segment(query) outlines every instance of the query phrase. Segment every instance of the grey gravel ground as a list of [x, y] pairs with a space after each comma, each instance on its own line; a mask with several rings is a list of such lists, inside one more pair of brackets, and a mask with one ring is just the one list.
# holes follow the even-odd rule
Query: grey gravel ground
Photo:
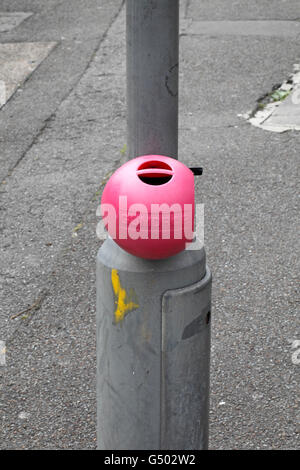
[[[1, 449], [89, 449], [95, 446], [95, 258], [99, 243], [95, 235], [96, 220], [95, 212], [106, 177], [122, 162], [125, 141], [125, 19], [121, 1], [96, 0], [48, 1], [1, 1], [1, 10], [33, 12], [33, 16], [8, 33], [0, 33], [0, 41], [59, 41], [58, 46], [0, 112], [0, 146], [1, 196], [0, 339], [7, 342], [6, 366], [0, 368]], [[299, 449], [300, 416], [299, 401], [299, 363], [292, 361], [293, 343], [300, 339], [296, 286], [299, 251], [297, 228], [297, 188], [300, 133], [294, 132], [276, 134], [253, 127], [237, 115], [254, 109], [258, 98], [286, 79], [299, 59], [299, 36], [287, 37], [280, 31], [273, 36], [233, 35], [201, 33], [201, 21], [264, 20], [297, 21], [300, 17], [298, 0], [238, 2], [231, 0], [190, 1], [181, 4], [182, 24], [180, 74], [180, 159], [188, 164], [202, 164], [205, 174], [197, 180], [197, 201], [205, 203], [205, 235], [208, 260], [214, 275], [210, 447], [218, 449]], [[40, 307], [14, 319], [9, 319], [42, 297]]]

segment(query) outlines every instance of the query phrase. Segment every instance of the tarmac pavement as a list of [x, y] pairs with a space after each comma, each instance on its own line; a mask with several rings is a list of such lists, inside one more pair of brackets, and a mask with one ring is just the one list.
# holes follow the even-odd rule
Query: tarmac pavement
[[[92, 449], [96, 446], [95, 347], [95, 258], [100, 243], [96, 236], [96, 210], [105, 181], [124, 159], [126, 136], [125, 71], [125, 14], [121, 1], [97, 0], [47, 1], [3, 0], [1, 11], [33, 13], [16, 27], [0, 34], [0, 43], [58, 43], [0, 110], [0, 250], [0, 414], [1, 418], [0, 445], [1, 449]], [[205, 238], [208, 262], [213, 274], [210, 449], [299, 449], [300, 416], [299, 397], [300, 337], [297, 286], [299, 252], [297, 215], [300, 136], [298, 131], [274, 133], [253, 126], [239, 115], [255, 109], [258, 99], [288, 78], [295, 63], [300, 63], [298, 26], [300, 17], [299, 0], [278, 1], [189, 0], [181, 2], [179, 158], [186, 164], [204, 166], [204, 174], [197, 179], [197, 202], [205, 203]]]

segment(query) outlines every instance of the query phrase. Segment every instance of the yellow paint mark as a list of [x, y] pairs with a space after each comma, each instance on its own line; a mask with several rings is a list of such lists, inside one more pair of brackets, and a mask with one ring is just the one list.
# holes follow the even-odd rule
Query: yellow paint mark
[[73, 230], [73, 232], [76, 232], [80, 230], [83, 226], [84, 225], [83, 222], [79, 223]]
[[133, 299], [135, 293], [133, 289], [131, 289], [128, 295], [126, 291], [122, 286], [119, 277], [117, 269], [112, 269], [111, 275], [111, 279], [114, 292], [116, 299], [115, 304], [116, 302], [117, 307], [115, 311], [115, 322], [118, 323], [124, 319], [125, 315], [134, 309], [139, 308], [139, 306]]
[[78, 233], [77, 233], [83, 226], [84, 225], [82, 221], [81, 223], [80, 223], [73, 229], [72, 238], [76, 238], [78, 235]]

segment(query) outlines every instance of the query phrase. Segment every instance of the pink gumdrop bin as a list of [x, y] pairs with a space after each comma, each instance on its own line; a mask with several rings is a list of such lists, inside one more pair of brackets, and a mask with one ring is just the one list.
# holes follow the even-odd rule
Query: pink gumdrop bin
[[138, 157], [129, 161], [123, 165], [111, 176], [104, 189], [101, 201], [101, 213], [105, 227], [109, 234], [120, 247], [135, 256], [148, 259], [160, 259], [172, 256], [184, 250], [187, 242], [191, 242], [193, 238], [195, 205], [194, 200], [194, 173], [182, 163], [172, 158], [158, 155], [147, 155]]

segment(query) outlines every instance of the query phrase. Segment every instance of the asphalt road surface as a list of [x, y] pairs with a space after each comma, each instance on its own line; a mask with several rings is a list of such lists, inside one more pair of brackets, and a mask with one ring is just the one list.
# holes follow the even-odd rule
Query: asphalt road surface
[[[0, 78], [11, 95], [7, 103], [0, 90], [0, 181], [0, 391], [0, 449], [91, 449], [96, 447], [95, 348], [95, 258], [100, 243], [96, 236], [96, 210], [106, 178], [123, 162], [126, 139], [125, 67], [125, 23], [124, 6], [121, 0], [0, 0]], [[181, 1], [179, 157], [185, 164], [204, 167], [204, 174], [197, 179], [197, 202], [205, 203], [205, 240], [208, 260], [213, 276], [210, 449], [299, 449], [300, 416], [299, 393], [300, 342], [297, 278], [299, 272], [298, 199], [297, 191], [300, 145], [299, 131], [275, 133], [252, 126], [242, 115], [256, 108], [258, 99], [286, 80], [299, 62], [300, 9], [298, 0], [254, 0], [250, 2], [227, 0]]]

